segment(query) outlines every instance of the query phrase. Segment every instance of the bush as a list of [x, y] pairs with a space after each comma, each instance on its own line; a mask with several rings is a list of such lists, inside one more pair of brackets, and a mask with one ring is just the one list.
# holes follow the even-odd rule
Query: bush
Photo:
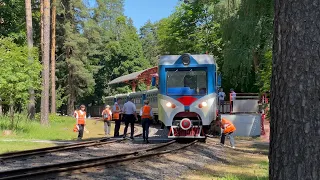
[[[16, 114], [15, 117], [14, 125], [12, 130], [16, 133], [20, 132], [25, 133], [29, 132], [32, 125], [36, 124], [38, 123], [33, 122], [28, 120], [26, 115], [18, 114]], [[4, 116], [0, 116], [0, 130], [6, 130], [11, 129], [11, 117], [6, 115]]]

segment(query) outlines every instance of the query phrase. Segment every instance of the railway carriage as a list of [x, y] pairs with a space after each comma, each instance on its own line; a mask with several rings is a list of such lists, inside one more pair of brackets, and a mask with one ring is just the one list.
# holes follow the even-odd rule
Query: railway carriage
[[125, 94], [107, 97], [106, 102], [110, 104], [112, 100], [115, 101], [119, 98], [121, 107], [129, 97], [132, 97], [137, 107], [137, 114], [139, 111], [143, 104], [143, 100], [147, 99], [149, 100], [154, 112], [156, 120], [159, 119], [169, 130], [168, 138], [195, 138], [206, 139], [205, 130], [209, 128], [212, 121], [216, 118], [217, 102], [217, 67], [213, 56], [207, 55], [196, 55], [185, 54], [181, 55], [171, 55], [161, 56], [159, 61], [158, 72], [159, 79], [157, 89], [153, 89], [148, 91]]

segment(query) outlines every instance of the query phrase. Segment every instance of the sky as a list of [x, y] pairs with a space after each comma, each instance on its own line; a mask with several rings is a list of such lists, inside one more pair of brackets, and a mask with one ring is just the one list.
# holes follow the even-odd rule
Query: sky
[[125, 16], [130, 17], [133, 21], [135, 27], [136, 27], [138, 31], [142, 25], [143, 26], [149, 19], [152, 22], [158, 21], [163, 18], [167, 17], [171, 14], [172, 14], [175, 8], [178, 3], [178, 0], [125, 0], [125, 7], [124, 5], [125, 12]]

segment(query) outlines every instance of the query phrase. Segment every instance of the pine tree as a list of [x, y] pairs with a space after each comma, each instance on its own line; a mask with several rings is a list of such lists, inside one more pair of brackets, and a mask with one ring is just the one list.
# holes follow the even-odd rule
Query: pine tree
[[[29, 59], [32, 64], [33, 61], [32, 55], [33, 43], [33, 34], [32, 19], [31, 0], [25, 0], [26, 16], [26, 20], [27, 38], [27, 42], [29, 50]], [[35, 115], [35, 93], [33, 87], [30, 87], [29, 91], [30, 97], [29, 96], [28, 112], [28, 116], [30, 119], [34, 119]]]
[[88, 40], [81, 32], [84, 26], [84, 20], [88, 15], [87, 9], [84, 5], [82, 1], [73, 0], [69, 1], [65, 0], [62, 0], [59, 9], [59, 25], [58, 31], [63, 33], [58, 42], [64, 45], [61, 48], [60, 46], [59, 53], [63, 55], [64, 60], [56, 63], [58, 64], [60, 73], [58, 74], [61, 78], [60, 82], [62, 87], [65, 87], [66, 92], [64, 94], [67, 98], [67, 111], [68, 115], [72, 115], [74, 110], [75, 104], [78, 98], [92, 93], [94, 90], [94, 84], [95, 84], [92, 71], [95, 69], [91, 62], [87, 59], [88, 51]]
[[49, 121], [49, 92], [49, 77], [50, 51], [50, 0], [43, 0], [43, 17], [42, 15], [43, 23], [43, 40], [42, 45], [43, 43], [43, 48], [42, 53], [43, 51], [42, 60], [43, 65], [42, 76], [42, 85], [43, 87], [41, 97], [41, 124], [44, 125], [48, 125]]
[[55, 59], [56, 41], [56, 0], [53, 0], [52, 3], [52, 17], [51, 34], [52, 32], [51, 39], [51, 77], [51, 112], [52, 114], [56, 113], [56, 79], [55, 70], [56, 72], [55, 63]]

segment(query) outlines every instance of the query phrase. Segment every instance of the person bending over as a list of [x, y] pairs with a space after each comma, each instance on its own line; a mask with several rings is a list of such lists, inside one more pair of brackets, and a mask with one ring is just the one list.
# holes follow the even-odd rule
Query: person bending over
[[220, 141], [221, 145], [224, 145], [225, 141], [225, 137], [228, 136], [230, 140], [231, 147], [234, 148], [235, 148], [235, 144], [233, 134], [236, 130], [236, 128], [233, 123], [229, 120], [225, 119], [227, 118], [222, 118], [222, 121], [220, 116], [218, 116], [216, 120], [217, 125], [219, 125], [223, 130]]

